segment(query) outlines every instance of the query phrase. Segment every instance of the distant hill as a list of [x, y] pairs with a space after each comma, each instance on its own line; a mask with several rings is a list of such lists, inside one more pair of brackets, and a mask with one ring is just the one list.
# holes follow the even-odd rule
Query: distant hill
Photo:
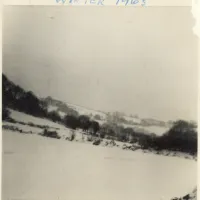
[[161, 135], [167, 131], [171, 126], [171, 124], [165, 123], [165, 122], [154, 119], [141, 119], [137, 116], [138, 117], [132, 116], [127, 116], [124, 114], [119, 112], [107, 113], [100, 111], [95, 110], [81, 106], [57, 100], [51, 97], [47, 97], [47, 98], [41, 100], [44, 101], [48, 111], [50, 112], [53, 111], [57, 111], [60, 115], [61, 117], [65, 115], [85, 115], [89, 116], [91, 120], [95, 120], [96, 121], [101, 125], [105, 123], [114, 123], [123, 126], [124, 128], [128, 128], [128, 127], [132, 128], [137, 131], [149, 134], [150, 133], [154, 133], [158, 135]]
[[61, 117], [65, 116], [66, 115], [71, 115], [78, 116], [79, 114], [76, 110], [72, 108], [65, 103], [61, 101], [53, 99], [53, 98], [49, 96], [43, 99], [41, 99], [44, 103], [46, 105], [47, 109], [48, 112], [55, 111], [57, 111]]
[[57, 100], [49, 96], [49, 97], [42, 99], [46, 105], [49, 112], [53, 110], [58, 111], [60, 115], [76, 115], [74, 116], [81, 115], [87, 115], [94, 119], [95, 115], [99, 115], [99, 120], [102, 120], [106, 118], [106, 114], [100, 111], [97, 111], [80, 106], [74, 104], [63, 102], [59, 100]]

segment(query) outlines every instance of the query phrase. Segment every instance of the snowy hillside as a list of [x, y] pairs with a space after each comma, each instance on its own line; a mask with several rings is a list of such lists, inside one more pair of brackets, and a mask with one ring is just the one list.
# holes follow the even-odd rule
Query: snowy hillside
[[[69, 103], [65, 103], [54, 99], [50, 97], [47, 97], [47, 98], [43, 100], [46, 102], [47, 106], [49, 112], [53, 111], [57, 111], [60, 116], [63, 117], [66, 115], [69, 115], [73, 113], [77, 113], [79, 115], [85, 115], [89, 116], [91, 120], [95, 120], [96, 121], [101, 125], [107, 122], [108, 118], [108, 114], [113, 114], [111, 113], [106, 113], [87, 108]], [[162, 135], [169, 130], [170, 126], [169, 125], [157, 120], [151, 119], [141, 119], [138, 117], [122, 115], [123, 120], [125, 121], [123, 123], [117, 122], [125, 128], [129, 127], [134, 129], [136, 131], [142, 132], [148, 134], [154, 133], [154, 134], [158, 135]]]
[[72, 104], [69, 104], [68, 102], [68, 106], [73, 109], [77, 111], [80, 115], [87, 115], [93, 117], [96, 115], [99, 115], [101, 119], [102, 120], [106, 120], [106, 113], [104, 113], [100, 111], [92, 110], [94, 109], [84, 108], [84, 107]]

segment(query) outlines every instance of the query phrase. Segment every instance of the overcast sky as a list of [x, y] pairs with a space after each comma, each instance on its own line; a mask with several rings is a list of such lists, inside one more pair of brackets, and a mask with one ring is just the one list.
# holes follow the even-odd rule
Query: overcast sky
[[31, 90], [41, 97], [51, 96], [57, 99], [99, 110], [108, 111], [120, 111], [130, 114], [137, 114], [143, 117], [152, 117], [165, 120], [181, 118], [191, 120], [196, 120], [197, 110], [197, 38], [192, 34], [193, 20], [190, 7], [153, 7], [149, 8], [119, 7], [43, 7], [34, 6], [30, 7], [22, 6], [20, 7], [8, 7], [4, 9], [3, 40], [3, 72], [13, 81], [27, 90]]

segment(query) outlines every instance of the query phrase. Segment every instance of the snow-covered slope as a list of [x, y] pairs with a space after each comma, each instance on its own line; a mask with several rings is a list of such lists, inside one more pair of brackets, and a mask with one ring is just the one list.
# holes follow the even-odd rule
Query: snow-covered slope
[[61, 125], [58, 124], [51, 121], [47, 119], [38, 118], [24, 113], [20, 112], [10, 109], [11, 113], [11, 117], [14, 119], [18, 121], [21, 121], [27, 123], [32, 123], [40, 125], [46, 125], [51, 127], [60, 128]]
[[[12, 118], [17, 120], [19, 121], [23, 121], [27, 123], [29, 123], [33, 122], [36, 124], [42, 125], [46, 125], [51, 127], [60, 128], [61, 128], [62, 130], [63, 126], [46, 119], [43, 119], [31, 116], [17, 111], [11, 110], [10, 109], [12, 117]], [[123, 124], [124, 128], [130, 127], [132, 128], [136, 131], [145, 133], [150, 134], [150, 133], [154, 133], [157, 135], [161, 135], [168, 131], [169, 129], [169, 127], [151, 126], [132, 125]], [[101, 124], [106, 123], [106, 120], [95, 120], [98, 121], [100, 125]]]
[[[9, 122], [4, 122], [3, 125], [12, 126], [16, 127], [26, 132], [31, 131], [32, 133], [36, 133], [36, 134], [44, 132], [42, 128], [29, 126], [29, 124], [39, 125], [44, 126], [48, 126], [49, 128], [49, 130], [56, 130], [56, 131], [62, 139], [70, 136], [72, 131], [71, 129], [67, 128], [61, 124], [55, 123], [47, 119], [38, 118], [33, 116], [10, 109], [11, 113], [11, 117], [17, 121], [23, 122], [27, 124], [25, 125], [24, 125], [17, 123], [14, 124]], [[81, 130], [77, 130], [76, 133], [76, 139], [80, 139], [82, 136], [82, 132]]]
[[134, 123], [140, 124], [141, 123], [141, 119], [139, 118], [127, 116], [124, 116], [124, 118], [128, 121], [132, 121]]
[[148, 126], [136, 125], [130, 125], [124, 124], [122, 125], [126, 128], [129, 127], [134, 129], [135, 131], [142, 132], [148, 134], [154, 133], [155, 134], [159, 136], [163, 135], [165, 133], [169, 130], [169, 127], [152, 126]]
[[105, 120], [106, 118], [106, 114], [100, 111], [98, 111], [91, 109], [76, 105], [72, 104], [69, 104], [68, 102], [68, 106], [75, 110], [81, 115], [93, 115], [91, 116], [99, 115], [101, 118], [101, 120]]
[[[85, 115], [90, 116], [91, 119], [97, 121], [101, 125], [107, 122], [108, 113], [106, 113], [81, 106], [69, 103], [65, 103], [54, 99], [48, 96], [45, 100], [48, 106], [48, 110], [51, 111], [58, 111], [58, 112], [62, 118], [63, 117], [68, 114], [72, 112], [76, 112], [80, 115]], [[157, 120], [151, 119], [141, 119], [138, 117], [122, 115], [126, 122], [120, 123], [118, 124], [124, 126], [124, 128], [130, 127], [137, 131], [150, 134], [153, 133], [157, 135], [161, 135], [168, 131], [170, 127], [169, 125], [163, 125], [166, 123]]]

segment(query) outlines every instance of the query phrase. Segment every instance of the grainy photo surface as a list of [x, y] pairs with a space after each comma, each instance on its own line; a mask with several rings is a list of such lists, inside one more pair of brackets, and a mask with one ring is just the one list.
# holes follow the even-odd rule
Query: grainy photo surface
[[191, 32], [195, 22], [192, 16], [190, 7], [82, 7], [50, 6], [5, 6], [3, 10], [3, 38], [2, 115], [3, 141], [2, 200], [9, 200], [189, 200], [197, 200], [197, 80], [197, 37]]

